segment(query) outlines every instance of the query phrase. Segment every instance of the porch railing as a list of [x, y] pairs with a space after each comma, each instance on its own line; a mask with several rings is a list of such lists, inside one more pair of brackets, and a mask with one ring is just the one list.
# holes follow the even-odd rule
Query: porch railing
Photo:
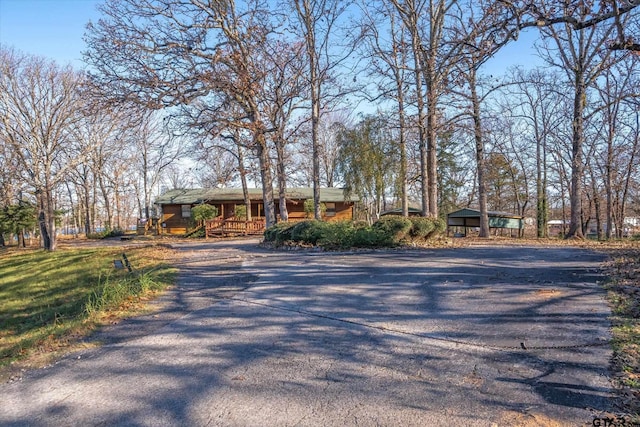
[[265, 219], [257, 219], [249, 221], [244, 220], [215, 218], [211, 220], [207, 220], [205, 227], [207, 237], [237, 235], [253, 235], [262, 234], [265, 229]]

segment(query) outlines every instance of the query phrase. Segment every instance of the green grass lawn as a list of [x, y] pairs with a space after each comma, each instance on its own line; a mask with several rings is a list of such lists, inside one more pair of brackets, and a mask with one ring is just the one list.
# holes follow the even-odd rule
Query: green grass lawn
[[84, 249], [63, 249], [53, 252], [38, 250], [3, 250], [0, 254], [0, 368], [5, 367], [13, 362], [35, 357], [39, 354], [48, 354], [67, 347], [102, 323], [127, 316], [142, 310], [144, 301], [173, 283], [175, 270], [168, 265], [167, 261], [170, 250], [158, 247], [127, 249], [126, 254], [134, 270], [131, 274], [125, 269], [114, 269], [113, 259], [122, 259], [122, 249], [116, 248]]

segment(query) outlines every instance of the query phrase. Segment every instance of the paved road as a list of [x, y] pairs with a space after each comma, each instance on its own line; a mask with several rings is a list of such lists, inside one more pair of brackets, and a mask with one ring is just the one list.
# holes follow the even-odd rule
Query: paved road
[[476, 247], [452, 249], [362, 252], [356, 253], [274, 252], [257, 248], [254, 241], [182, 244], [179, 285], [162, 300], [162, 313], [128, 321], [97, 335], [106, 345], [69, 356], [52, 367], [28, 373], [22, 380], [0, 385], [0, 425], [128, 425], [135, 426], [190, 425], [198, 426], [457, 425], [590, 425], [598, 414], [611, 410], [612, 387], [607, 371], [609, 357], [608, 309], [598, 284], [601, 255], [582, 249], [559, 247]]

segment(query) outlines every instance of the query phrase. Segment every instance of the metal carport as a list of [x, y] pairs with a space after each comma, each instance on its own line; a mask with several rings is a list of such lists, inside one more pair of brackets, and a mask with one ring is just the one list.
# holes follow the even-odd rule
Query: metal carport
[[[480, 211], [468, 208], [464, 208], [459, 210], [452, 212], [447, 215], [447, 235], [453, 228], [462, 228], [464, 236], [467, 236], [469, 228], [476, 228], [480, 227]], [[524, 217], [511, 213], [495, 211], [488, 211], [489, 221], [489, 225], [490, 229], [497, 229], [522, 230], [524, 227]]]

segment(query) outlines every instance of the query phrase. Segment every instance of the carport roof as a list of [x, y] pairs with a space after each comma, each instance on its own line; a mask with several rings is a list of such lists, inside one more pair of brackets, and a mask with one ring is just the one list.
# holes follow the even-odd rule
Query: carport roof
[[[194, 204], [206, 202], [243, 201], [244, 198], [242, 189], [236, 188], [195, 188], [193, 189], [177, 189], [168, 191], [159, 196], [156, 200], [156, 205], [183, 204]], [[354, 195], [346, 197], [342, 188], [322, 188], [320, 191], [320, 202], [353, 202], [358, 201], [358, 197]], [[294, 188], [287, 189], [286, 194], [287, 199], [295, 199], [300, 200], [313, 199], [313, 189], [308, 187]], [[256, 188], [250, 188], [248, 190], [251, 200], [262, 200], [262, 189]]]
[[[402, 213], [402, 208], [394, 208], [396, 209], [387, 210], [383, 212], [381, 212], [380, 216], [389, 215], [401, 215]], [[421, 209], [412, 207], [408, 207], [408, 213], [421, 214]]]
[[[480, 211], [478, 210], [468, 208], [464, 208], [459, 210], [452, 212], [447, 215], [450, 218], [471, 218], [480, 217]], [[521, 219], [525, 217], [519, 215], [511, 213], [506, 212], [494, 211], [487, 211], [489, 217], [506, 218], [512, 218]]]

